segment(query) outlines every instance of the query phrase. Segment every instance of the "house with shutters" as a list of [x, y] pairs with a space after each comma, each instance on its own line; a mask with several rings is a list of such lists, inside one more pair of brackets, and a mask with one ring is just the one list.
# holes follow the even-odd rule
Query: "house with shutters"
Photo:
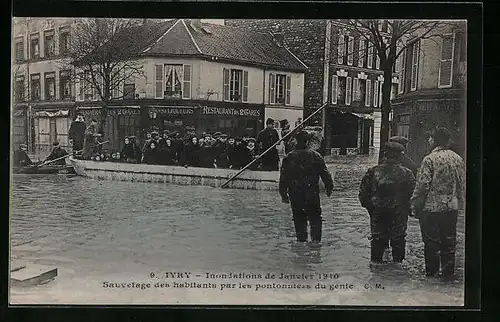
[[[303, 118], [304, 96], [304, 76], [307, 66], [285, 47], [280, 45], [270, 34], [216, 24], [203, 23], [198, 19], [174, 19], [165, 21], [144, 23], [135, 30], [142, 35], [142, 43], [134, 47], [135, 55], [142, 65], [143, 73], [123, 83], [114, 95], [120, 99], [112, 100], [108, 108], [104, 137], [109, 140], [111, 149], [121, 149], [124, 136], [133, 135], [143, 138], [146, 132], [153, 130], [164, 131], [178, 131], [182, 134], [189, 127], [193, 127], [198, 135], [207, 132], [222, 132], [232, 136], [255, 135], [262, 129], [267, 118], [273, 118], [277, 122], [287, 118], [292, 125], [298, 118]], [[76, 110], [88, 117], [100, 118], [100, 103], [94, 90], [87, 84], [76, 82]]]
[[429, 150], [427, 133], [436, 126], [444, 126], [452, 131], [455, 150], [464, 156], [465, 150], [466, 98], [466, 77], [467, 65], [466, 22], [458, 22], [443, 27], [437, 32], [440, 36], [413, 42], [402, 54], [402, 60], [400, 73], [401, 83], [398, 89], [397, 95], [393, 103], [393, 134], [407, 137], [409, 140], [407, 152], [416, 162], [420, 162]]
[[[338, 155], [369, 154], [376, 155], [380, 143], [381, 109], [381, 98], [383, 75], [376, 51], [365, 38], [350, 30], [347, 22], [343, 20], [299, 19], [279, 20], [257, 19], [225, 19], [227, 25], [243, 27], [251, 30], [266, 31], [278, 39], [309, 67], [305, 76], [305, 117], [324, 104], [328, 104], [321, 117], [327, 150], [332, 154]], [[393, 73], [391, 98], [395, 95], [399, 81], [396, 63]], [[384, 36], [389, 36], [387, 25], [383, 24], [379, 32]]]
[[70, 115], [74, 105], [74, 86], [71, 80], [71, 70], [62, 69], [69, 49], [71, 30], [79, 20], [75, 18], [13, 18], [12, 47], [13, 51], [12, 60], [12, 127], [12, 142], [14, 150], [22, 143], [28, 144], [29, 151], [35, 153], [41, 152], [46, 153], [51, 150], [53, 141], [59, 141], [62, 147], [66, 148], [70, 146], [67, 135], [71, 120]]

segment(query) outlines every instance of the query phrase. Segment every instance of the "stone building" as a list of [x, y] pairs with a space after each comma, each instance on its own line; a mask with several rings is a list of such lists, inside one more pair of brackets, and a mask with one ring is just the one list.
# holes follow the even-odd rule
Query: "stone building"
[[61, 67], [67, 65], [63, 62], [69, 49], [71, 30], [79, 20], [74, 18], [14, 18], [13, 23], [12, 46], [13, 51], [12, 60], [13, 93], [12, 126], [13, 131], [12, 138], [13, 148], [17, 148], [22, 143], [28, 143], [30, 152], [48, 152], [52, 147], [52, 142], [59, 141], [63, 147], [67, 148], [69, 144], [67, 136], [69, 126], [71, 122], [70, 116], [74, 103], [74, 86], [71, 81], [72, 70], [62, 70]]
[[[342, 20], [306, 20], [302, 19], [286, 20], [233, 20], [226, 20], [226, 25], [237, 26], [252, 30], [269, 32], [278, 39], [309, 67], [305, 77], [305, 99], [304, 103], [305, 117], [324, 104], [328, 104], [322, 116], [327, 150], [334, 154], [376, 154], [380, 143], [379, 137], [381, 118], [380, 107], [383, 76], [377, 54], [364, 38], [350, 32], [347, 23]], [[397, 88], [399, 80], [394, 68], [393, 87], [393, 96]], [[388, 35], [386, 30], [379, 30], [382, 34]]]
[[393, 134], [409, 137], [407, 152], [415, 161], [420, 162], [429, 149], [427, 133], [436, 126], [444, 126], [452, 130], [455, 150], [460, 154], [465, 155], [466, 93], [466, 73], [467, 67], [465, 22], [441, 27], [437, 33], [441, 36], [430, 39], [422, 39], [409, 46], [402, 55], [401, 82], [396, 98], [393, 102]]

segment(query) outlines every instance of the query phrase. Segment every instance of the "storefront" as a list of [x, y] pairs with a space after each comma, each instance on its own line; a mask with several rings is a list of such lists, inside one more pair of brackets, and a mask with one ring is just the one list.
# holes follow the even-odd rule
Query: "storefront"
[[369, 154], [371, 145], [373, 147], [374, 139], [374, 122], [372, 114], [363, 113], [345, 112], [333, 111], [330, 115], [330, 138], [331, 154], [336, 155], [344, 155]]
[[162, 132], [165, 131], [177, 131], [183, 136], [187, 127], [194, 127], [197, 135], [205, 133], [213, 133], [218, 132], [225, 133], [231, 136], [241, 136], [245, 134], [255, 136], [263, 127], [264, 105], [248, 104], [240, 105], [219, 103], [214, 105], [202, 104], [170, 106], [149, 105], [147, 111], [147, 118], [150, 124], [145, 127], [150, 131], [155, 130]]
[[28, 137], [27, 116], [26, 107], [22, 107], [24, 108], [19, 108], [14, 110], [12, 114], [12, 149], [17, 150], [21, 144], [28, 144]]
[[[108, 151], [116, 151], [121, 150], [124, 144], [124, 140], [126, 136], [136, 136], [139, 140], [141, 137], [141, 110], [139, 106], [109, 106], [107, 109], [107, 115], [104, 126], [102, 141], [110, 141], [103, 146], [103, 148]], [[88, 126], [93, 118], [97, 119], [100, 125], [103, 120], [101, 113], [101, 107], [97, 106], [92, 106], [88, 107], [78, 107], [77, 112], [83, 115]]]
[[70, 147], [68, 136], [68, 132], [71, 122], [69, 109], [61, 109], [57, 110], [33, 110], [33, 117], [35, 153], [47, 153], [51, 151], [53, 146], [53, 142], [58, 141], [61, 147], [65, 149], [71, 148]]

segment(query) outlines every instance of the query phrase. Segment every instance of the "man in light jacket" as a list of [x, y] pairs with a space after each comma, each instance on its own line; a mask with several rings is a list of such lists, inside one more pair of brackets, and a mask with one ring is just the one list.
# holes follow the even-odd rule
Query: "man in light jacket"
[[463, 209], [464, 203], [465, 175], [465, 167], [463, 159], [449, 148], [451, 137], [448, 130], [444, 128], [436, 128], [431, 134], [429, 141], [432, 150], [423, 160], [418, 172], [416, 186], [411, 199], [412, 214], [419, 219], [424, 245], [426, 276], [437, 276], [441, 265], [441, 271], [443, 279], [451, 279], [454, 274], [455, 262], [456, 228], [459, 209]]

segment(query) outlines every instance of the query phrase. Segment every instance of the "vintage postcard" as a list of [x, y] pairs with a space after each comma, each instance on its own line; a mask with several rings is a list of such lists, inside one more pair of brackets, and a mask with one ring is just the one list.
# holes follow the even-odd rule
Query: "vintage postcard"
[[254, 305], [445, 306], [463, 306], [465, 295], [465, 185], [467, 61], [467, 20], [299, 19], [155, 19], [18, 16], [12, 20], [12, 58], [10, 244], [9, 304]]

